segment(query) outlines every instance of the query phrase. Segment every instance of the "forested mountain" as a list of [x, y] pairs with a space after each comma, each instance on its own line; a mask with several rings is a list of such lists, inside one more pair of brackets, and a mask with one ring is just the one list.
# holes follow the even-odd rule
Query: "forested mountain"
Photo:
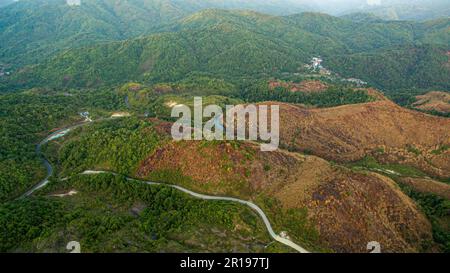
[[392, 20], [424, 20], [441, 18], [446, 17], [450, 17], [450, 2], [443, 0], [439, 0], [435, 1], [428, 1], [420, 3], [416, 3], [409, 1], [394, 5], [389, 5], [381, 7], [370, 9], [366, 12], [370, 12], [385, 19]]
[[346, 76], [353, 76], [370, 80], [371, 84], [384, 89], [400, 89], [415, 88], [420, 89], [439, 88], [443, 90], [450, 90], [450, 84], [449, 77], [450, 73], [448, 52], [444, 47], [440, 47], [425, 45], [426, 46], [406, 47], [400, 47], [366, 53], [361, 53], [342, 56], [338, 56], [331, 61], [336, 70]]
[[[0, 59], [0, 63], [7, 63], [16, 67], [26, 64], [37, 63], [42, 60], [61, 50], [104, 42], [128, 39], [157, 31], [161, 26], [199, 11], [210, 8], [233, 9], [246, 9], [274, 15], [286, 15], [299, 13], [305, 11], [332, 11], [347, 10], [358, 6], [362, 12], [371, 11], [366, 4], [359, 0], [354, 0], [352, 5], [340, 1], [328, 2], [320, 1], [316, 2], [289, 0], [233, 0], [229, 1], [217, 0], [130, 0], [126, 1], [104, 0], [89, 0], [73, 1], [81, 5], [69, 5], [67, 0], [31, 0], [11, 1], [7, 0], [0, 2]], [[448, 16], [450, 14], [448, 5], [438, 0], [432, 10]], [[373, 12], [381, 18], [396, 19], [387, 17], [379, 12]], [[430, 16], [434, 18], [440, 16]]]
[[108, 41], [121, 40], [153, 32], [155, 28], [170, 21], [190, 14], [202, 9], [214, 7], [227, 8], [250, 8], [276, 14], [285, 14], [299, 12], [303, 10], [302, 6], [298, 4], [288, 4], [289, 0], [275, 2], [267, 0], [262, 1], [250, 0], [245, 1], [195, 0], [130, 0], [126, 1], [104, 0], [89, 0], [73, 1], [81, 5], [69, 5], [67, 0], [22, 0], [0, 9], [0, 62], [6, 62], [16, 66], [37, 62], [60, 50], [85, 45]]
[[[356, 8], [350, 11], [357, 12], [366, 12], [387, 20], [424, 20], [435, 19], [445, 17], [450, 17], [450, 2], [446, 0], [386, 0], [384, 1], [380, 1], [380, 5], [367, 5]], [[349, 11], [345, 12], [349, 14]]]
[[0, 8], [8, 5], [16, 1], [12, 0], [0, 0]]
[[294, 0], [169, 0], [174, 4], [182, 7], [186, 10], [200, 10], [213, 8], [224, 9], [230, 9], [249, 10], [276, 15], [285, 15], [298, 13], [309, 10], [316, 10], [314, 3], [310, 1]]
[[83, 0], [81, 5], [69, 6], [65, 0], [24, 0], [0, 9], [0, 38], [2, 42], [0, 48], [0, 60], [17, 65], [28, 63], [33, 63], [44, 58], [61, 49], [69, 48], [101, 42], [125, 39], [150, 32], [156, 25], [174, 18], [184, 15], [185, 11], [162, 1], [151, 1], [141, 0], [123, 1], [101, 0]]
[[[206, 10], [186, 17], [174, 23], [170, 23], [160, 28], [161, 33], [122, 42], [114, 42], [65, 51], [54, 58], [49, 59], [40, 65], [16, 73], [5, 88], [45, 85], [72, 87], [96, 86], [136, 80], [152, 82], [180, 80], [193, 72], [203, 72], [222, 77], [249, 77], [268, 76], [280, 72], [296, 72], [314, 56], [321, 55], [325, 60], [324, 65], [332, 70], [347, 76], [357, 76], [382, 88], [394, 89], [398, 87], [448, 88], [449, 84], [448, 48], [450, 19], [422, 23], [399, 21], [375, 21], [359, 22], [317, 13], [307, 13], [282, 17], [247, 11]], [[425, 75], [420, 84], [409, 79], [418, 79]]]

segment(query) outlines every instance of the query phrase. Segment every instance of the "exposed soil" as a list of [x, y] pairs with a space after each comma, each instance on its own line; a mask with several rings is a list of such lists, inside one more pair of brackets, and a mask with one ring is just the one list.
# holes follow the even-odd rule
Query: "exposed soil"
[[290, 82], [276, 81], [270, 81], [269, 83], [269, 87], [270, 89], [274, 89], [278, 87], [288, 88], [291, 92], [300, 92], [311, 93], [320, 92], [324, 91], [328, 89], [328, 85], [318, 80], [305, 80], [299, 83]]
[[433, 91], [423, 95], [419, 96], [416, 97], [417, 101], [416, 102], [412, 104], [412, 106], [418, 109], [428, 111], [437, 111], [443, 113], [450, 113], [450, 93], [446, 92]]
[[172, 123], [155, 118], [148, 118], [148, 121], [152, 122], [153, 127], [158, 134], [161, 135], [166, 136], [170, 136], [171, 134]]
[[434, 176], [445, 177], [450, 177], [450, 153], [449, 148], [438, 153], [434, 152], [442, 147], [450, 145], [450, 119], [433, 116], [402, 108], [389, 101], [385, 100], [362, 104], [350, 105], [324, 109], [307, 109], [294, 105], [278, 103], [263, 103], [280, 105], [280, 134], [282, 144], [292, 149], [312, 153], [326, 159], [341, 162], [350, 162], [359, 160], [368, 155], [372, 155], [384, 163], [399, 163], [413, 166]]

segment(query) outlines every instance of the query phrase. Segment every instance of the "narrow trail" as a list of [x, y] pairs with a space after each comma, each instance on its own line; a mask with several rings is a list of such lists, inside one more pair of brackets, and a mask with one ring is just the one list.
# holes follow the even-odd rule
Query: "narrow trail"
[[42, 163], [45, 167], [47, 172], [46, 177], [41, 181], [35, 185], [29, 190], [20, 197], [18, 198], [23, 198], [32, 195], [36, 191], [45, 186], [49, 183], [49, 179], [53, 174], [53, 168], [50, 163], [45, 157], [42, 153], [42, 146], [49, 142], [62, 137], [74, 129], [88, 124], [93, 121], [78, 124], [58, 130], [48, 136], [38, 144], [36, 146], [36, 153], [39, 157]]

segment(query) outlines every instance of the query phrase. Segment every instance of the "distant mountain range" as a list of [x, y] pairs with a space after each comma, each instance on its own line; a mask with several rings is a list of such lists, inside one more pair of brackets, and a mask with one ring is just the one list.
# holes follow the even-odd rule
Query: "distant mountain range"
[[164, 24], [206, 8], [232, 8], [250, 9], [273, 14], [299, 13], [305, 10], [303, 5], [293, 4], [295, 1], [284, 0], [280, 1], [262, 0], [232, 1], [204, 0], [130, 0], [126, 1], [106, 0], [81, 0], [80, 5], [68, 5], [66, 0], [21, 0], [0, 9], [0, 61], [12, 63], [18, 65], [29, 63], [35, 63], [59, 50], [97, 43], [126, 39], [154, 32], [156, 28]]
[[6, 6], [15, 2], [14, 0], [0, 0], [0, 8]]
[[[413, 1], [412, 5], [404, 6], [405, 2], [401, 0], [391, 1], [389, 5], [382, 2], [378, 5], [368, 5], [366, 0], [337, 0], [327, 1], [321, 0], [312, 2], [305, 0], [147, 0], [130, 0], [126, 1], [104, 0], [82, 0], [78, 1], [56, 0], [2, 0], [0, 4], [0, 38], [0, 62], [9, 63], [15, 66], [20, 66], [24, 64], [36, 63], [60, 50], [99, 43], [128, 39], [156, 32], [164, 25], [202, 10], [210, 8], [231, 9], [246, 9], [273, 15], [288, 15], [300, 13], [306, 11], [322, 11], [332, 14], [344, 14], [346, 19], [359, 18], [362, 12], [371, 12], [373, 18], [388, 19], [425, 19], [439, 17], [445, 17], [450, 15], [450, 2], [441, 0], [425, 1], [419, 0]], [[73, 2], [81, 5], [72, 5], [66, 4]]]
[[[388, 89], [409, 88], [450, 88], [449, 77], [448, 53], [450, 49], [450, 18], [446, 18], [423, 22], [409, 21], [385, 21], [374, 15], [359, 13], [336, 17], [320, 13], [297, 13], [305, 7], [302, 1], [298, 2], [289, 10], [282, 9], [293, 1], [265, 1], [135, 0], [124, 1], [106, 0], [82, 0], [81, 5], [68, 5], [65, 0], [23, 0], [0, 9], [0, 64], [6, 64], [14, 72], [8, 83], [0, 82], [0, 88], [5, 89], [45, 85], [73, 87], [95, 86], [120, 83], [129, 80], [173, 81], [184, 77], [193, 72], [207, 72], [221, 77], [250, 76], [286, 72], [295, 72], [314, 56], [320, 55], [325, 58], [325, 65], [344, 76], [361, 78], [380, 88]], [[233, 10], [237, 7], [264, 10], [271, 14], [265, 14], [253, 11]], [[231, 8], [231, 10], [205, 9], [210, 6]], [[272, 14], [294, 13], [285, 17]], [[39, 65], [18, 70], [22, 67], [33, 64]]]
[[445, 0], [415, 1], [393, 0], [395, 1], [387, 1], [381, 5], [365, 6], [344, 12], [347, 14], [357, 12], [362, 12], [369, 13], [386, 20], [426, 20], [450, 17], [450, 1]]

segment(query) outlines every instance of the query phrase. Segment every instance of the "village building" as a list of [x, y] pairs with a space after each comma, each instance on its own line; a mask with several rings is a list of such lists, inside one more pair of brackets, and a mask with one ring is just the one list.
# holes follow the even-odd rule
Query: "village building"
[[319, 57], [313, 57], [312, 60], [312, 68], [315, 70], [323, 68], [322, 65], [323, 60]]

